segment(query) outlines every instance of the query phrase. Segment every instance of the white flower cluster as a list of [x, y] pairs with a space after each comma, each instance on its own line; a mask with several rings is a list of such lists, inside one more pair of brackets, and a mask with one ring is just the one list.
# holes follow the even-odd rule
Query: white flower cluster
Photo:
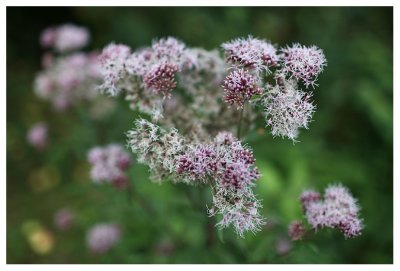
[[279, 85], [271, 86], [262, 98], [261, 103], [265, 109], [266, 125], [271, 127], [271, 132], [273, 136], [287, 137], [295, 142], [298, 135], [299, 128], [303, 128], [308, 129], [308, 124], [310, 121], [315, 110], [315, 106], [310, 100], [312, 94], [298, 90], [296, 81], [292, 80], [288, 81], [284, 81], [282, 86]]

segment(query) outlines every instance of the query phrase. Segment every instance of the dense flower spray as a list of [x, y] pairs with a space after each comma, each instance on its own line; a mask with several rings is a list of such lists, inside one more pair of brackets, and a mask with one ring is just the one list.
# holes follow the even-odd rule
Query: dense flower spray
[[[288, 137], [295, 142], [300, 128], [307, 128], [315, 108], [311, 101], [312, 93], [300, 90], [299, 80], [307, 85], [308, 80], [314, 80], [326, 64], [322, 51], [315, 47], [310, 47], [308, 52], [303, 46], [304, 52], [289, 59], [284, 51], [267, 41], [249, 36], [224, 43], [221, 46], [225, 53], [225, 61], [216, 50], [209, 51], [199, 48], [189, 48], [181, 40], [171, 37], [154, 40], [150, 47], [141, 48], [135, 51], [124, 45], [111, 44], [104, 48], [100, 58], [103, 83], [99, 88], [105, 93], [112, 96], [124, 94], [131, 108], [151, 117], [151, 121], [141, 118], [135, 121], [135, 127], [128, 132], [128, 146], [137, 156], [138, 162], [149, 166], [151, 179], [157, 182], [171, 181], [185, 183], [191, 185], [209, 185], [212, 189], [212, 205], [208, 210], [209, 216], [217, 216], [222, 219], [216, 225], [223, 228], [232, 225], [241, 237], [248, 231], [256, 232], [266, 222], [260, 213], [261, 204], [254, 194], [253, 189], [260, 175], [251, 149], [232, 134], [237, 130], [239, 119], [246, 130], [254, 129], [254, 121], [260, 114], [264, 117], [274, 136]], [[319, 55], [322, 63], [317, 63], [315, 55]], [[319, 64], [319, 69], [310, 67]], [[232, 105], [240, 110], [231, 110]]]
[[300, 197], [305, 216], [309, 224], [316, 230], [326, 227], [339, 229], [347, 239], [353, 237], [360, 235], [363, 228], [363, 223], [359, 217], [359, 207], [355, 198], [353, 198], [348, 189], [339, 183], [338, 185], [331, 185], [325, 189], [325, 194], [323, 199], [316, 191], [305, 191]]

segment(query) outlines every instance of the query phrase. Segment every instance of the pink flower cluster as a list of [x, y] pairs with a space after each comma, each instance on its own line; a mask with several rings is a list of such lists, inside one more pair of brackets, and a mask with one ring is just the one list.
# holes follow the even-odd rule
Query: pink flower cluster
[[42, 47], [47, 48], [53, 48], [57, 51], [62, 53], [80, 49], [88, 44], [90, 37], [89, 33], [87, 29], [83, 27], [79, 27], [72, 24], [65, 24], [65, 25], [50, 27], [43, 31], [40, 37], [40, 43]]
[[240, 141], [234, 138], [232, 134], [225, 132], [220, 132], [211, 144], [196, 144], [187, 152], [178, 158], [177, 173], [186, 175], [190, 179], [194, 181], [205, 180], [208, 176], [217, 181], [218, 185], [222, 187], [237, 190], [243, 189], [245, 186], [253, 184], [258, 178], [259, 174], [257, 169], [254, 165], [255, 161], [252, 150], [243, 146]]
[[129, 181], [125, 171], [130, 167], [131, 163], [131, 159], [128, 153], [119, 145], [113, 144], [103, 147], [96, 147], [90, 150], [88, 154], [88, 160], [92, 167], [91, 172], [91, 176], [92, 180], [96, 183], [102, 183], [107, 182], [112, 184], [118, 188], [123, 189], [129, 185]]
[[259, 70], [264, 69], [268, 72], [271, 67], [277, 66], [279, 60], [276, 48], [270, 43], [264, 40], [263, 40], [249, 36], [246, 40], [241, 38], [222, 44], [222, 48], [224, 49], [226, 56], [227, 60], [235, 65], [244, 66], [242, 67], [249, 68]]
[[[124, 89], [123, 79], [128, 75], [132, 76], [139, 80], [141, 84], [145, 89], [160, 93], [165, 97], [170, 97], [170, 93], [176, 86], [175, 77], [177, 73], [190, 68], [195, 64], [190, 52], [185, 48], [185, 44], [175, 38], [170, 37], [153, 42], [152, 47], [140, 49], [131, 55], [128, 47], [121, 45], [110, 45], [105, 48], [101, 56], [102, 62], [102, 69], [104, 70], [105, 78], [104, 82], [101, 88], [112, 95], [118, 94], [120, 90]], [[115, 58], [109, 58], [110, 51], [115, 51]]]
[[323, 70], [324, 66], [326, 66], [326, 59], [321, 49], [315, 46], [308, 47], [296, 43], [290, 47], [282, 48], [282, 71], [294, 77], [299, 80], [303, 81], [307, 88], [310, 84], [313, 88], [316, 84], [317, 77]]
[[353, 198], [348, 189], [341, 185], [330, 185], [325, 191], [324, 200], [316, 191], [304, 191], [300, 198], [305, 215], [308, 221], [315, 230], [326, 227], [339, 229], [343, 233], [346, 238], [354, 237], [360, 235], [363, 228], [362, 220], [358, 218], [359, 208], [357, 204], [357, 200]]
[[254, 95], [262, 93], [262, 89], [258, 86], [258, 78], [254, 75], [250, 74], [247, 70], [241, 69], [237, 69], [239, 70], [235, 70], [228, 75], [224, 81], [223, 87], [224, 91], [224, 101], [230, 105], [236, 104], [238, 108], [242, 108], [245, 102], [251, 99]]
[[116, 44], [112, 43], [105, 47], [99, 57], [99, 61], [101, 66], [101, 72], [103, 76], [104, 81], [102, 86], [100, 87], [112, 96], [117, 95], [119, 91], [117, 87], [118, 83], [125, 74], [126, 70], [125, 64], [127, 60], [131, 55], [131, 51], [129, 47], [121, 44]]
[[40, 98], [51, 101], [55, 109], [59, 111], [65, 111], [73, 105], [82, 101], [94, 99], [97, 95], [96, 86], [101, 76], [96, 54], [75, 53], [68, 56], [56, 59], [53, 64], [43, 71], [38, 74], [35, 81], [35, 92]]
[[65, 231], [71, 228], [73, 224], [75, 219], [74, 217], [74, 213], [68, 208], [65, 208], [58, 210], [54, 216], [54, 223], [57, 228], [58, 229], [64, 231]]
[[221, 132], [214, 139], [212, 143], [208, 144], [196, 144], [177, 159], [178, 160], [177, 173], [192, 182], [209, 182], [214, 183], [213, 206], [209, 211], [210, 217], [218, 214], [222, 214], [222, 219], [217, 225], [223, 228], [233, 225], [237, 233], [242, 237], [245, 231], [258, 231], [263, 222], [258, 210], [261, 205], [252, 193], [251, 188], [259, 177], [258, 169], [254, 166], [255, 162], [252, 150], [242, 145], [231, 133]]
[[27, 137], [28, 142], [34, 147], [39, 150], [43, 150], [47, 146], [48, 140], [48, 128], [46, 123], [42, 122], [36, 124], [32, 127], [30, 129], [28, 132]]
[[303, 223], [303, 222], [295, 220], [291, 222], [288, 228], [288, 234], [289, 236], [292, 240], [293, 241], [301, 240], [305, 234], [306, 233], [306, 229]]
[[100, 223], [92, 227], [87, 233], [86, 237], [86, 241], [87, 245], [92, 253], [97, 254], [103, 254], [109, 251], [113, 247], [114, 247], [121, 237], [121, 231], [118, 225], [111, 223]]
[[175, 75], [178, 70], [178, 66], [175, 64], [163, 63], [159, 63], [161, 64], [153, 66], [149, 72], [145, 75], [144, 80], [145, 85], [150, 89], [154, 90], [155, 92], [163, 94], [164, 97], [170, 98], [171, 94], [171, 90], [173, 90], [176, 86]]

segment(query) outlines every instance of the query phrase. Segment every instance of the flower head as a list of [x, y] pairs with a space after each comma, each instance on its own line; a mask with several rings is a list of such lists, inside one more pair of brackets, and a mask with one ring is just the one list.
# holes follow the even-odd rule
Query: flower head
[[[348, 189], [341, 185], [330, 185], [325, 191], [324, 199], [308, 201], [308, 203], [304, 205], [305, 209], [305, 214], [308, 221], [315, 230], [325, 227], [338, 229], [343, 233], [346, 238], [354, 237], [361, 234], [363, 227], [362, 221], [358, 217], [359, 208], [357, 204], [357, 200], [353, 198]], [[306, 194], [300, 198], [306, 198]], [[307, 191], [306, 193], [310, 195]]]
[[256, 69], [257, 70], [264, 69], [267, 71], [278, 64], [278, 56], [275, 47], [267, 41], [256, 38], [250, 36], [246, 39], [238, 39], [222, 44], [222, 47], [225, 51], [227, 60], [232, 63], [237, 64], [246, 68]]
[[304, 224], [300, 221], [299, 221], [296, 220], [291, 222], [288, 228], [288, 234], [292, 240], [293, 241], [300, 240], [302, 239], [306, 232], [306, 230]]
[[88, 161], [92, 166], [91, 173], [91, 177], [94, 182], [98, 183], [109, 182], [119, 188], [125, 188], [128, 186], [129, 182], [125, 172], [129, 168], [131, 161], [129, 154], [123, 150], [121, 146], [113, 144], [103, 147], [96, 147], [90, 150], [88, 154]]
[[243, 69], [239, 69], [234, 71], [228, 75], [224, 81], [223, 87], [224, 91], [224, 101], [230, 105], [236, 104], [238, 108], [242, 108], [245, 102], [251, 99], [254, 95], [259, 94], [263, 91], [258, 85], [258, 78], [247, 71]]
[[42, 122], [40, 122], [31, 127], [27, 135], [27, 139], [30, 144], [37, 149], [40, 150], [44, 149], [47, 145], [48, 141], [48, 128], [46, 123]]
[[112, 96], [117, 95], [120, 90], [117, 86], [118, 82], [123, 78], [126, 72], [126, 62], [128, 58], [131, 54], [130, 48], [124, 45], [112, 43], [105, 47], [99, 57], [104, 83], [99, 87]]
[[150, 71], [148, 72], [144, 78], [144, 82], [147, 88], [151, 89], [157, 93], [162, 93], [164, 97], [171, 97], [171, 92], [176, 86], [175, 75], [178, 70], [177, 66], [173, 64], [163, 63], [158, 64], [160, 65], [154, 65]]
[[96, 54], [75, 53], [64, 57], [60, 57], [54, 60], [52, 64], [47, 68], [39, 73], [35, 81], [35, 92], [41, 99], [50, 100], [57, 111], [63, 111], [67, 109], [71, 106], [85, 100], [92, 100], [97, 96], [96, 85], [100, 78], [100, 69]]
[[308, 47], [296, 43], [290, 47], [282, 48], [282, 71], [298, 79], [303, 81], [307, 88], [310, 85], [314, 87], [316, 84], [317, 77], [323, 70], [324, 66], [326, 66], [326, 58], [321, 49], [315, 46]]
[[54, 223], [56, 227], [60, 230], [64, 231], [70, 229], [72, 226], [74, 222], [74, 213], [68, 208], [65, 208], [58, 210], [54, 216]]
[[269, 89], [262, 99], [262, 103], [265, 107], [266, 125], [271, 127], [271, 131], [273, 136], [287, 137], [295, 142], [298, 135], [299, 128], [304, 128], [308, 129], [308, 124], [311, 120], [313, 112], [315, 111], [315, 107], [310, 100], [312, 94], [297, 90], [295, 82], [289, 81], [282, 86], [277, 85]]
[[87, 245], [92, 253], [99, 254], [103, 254], [107, 252], [118, 242], [121, 237], [121, 231], [119, 227], [115, 224], [109, 223], [100, 223], [102, 224], [97, 224], [90, 229], [87, 233], [86, 237], [86, 241]]
[[45, 48], [49, 48], [53, 47], [56, 51], [61, 52], [66, 52], [79, 49], [86, 46], [89, 41], [90, 37], [88, 30], [86, 28], [77, 26], [72, 24], [65, 24], [60, 26], [54, 27], [49, 27], [43, 31], [40, 37], [40, 41], [41, 45]]

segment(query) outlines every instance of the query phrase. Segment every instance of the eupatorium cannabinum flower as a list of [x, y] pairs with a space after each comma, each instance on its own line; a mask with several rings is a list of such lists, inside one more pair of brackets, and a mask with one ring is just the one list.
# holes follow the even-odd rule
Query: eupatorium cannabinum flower
[[114, 247], [121, 237], [121, 232], [120, 228], [116, 224], [110, 223], [100, 223], [102, 224], [97, 224], [92, 227], [87, 233], [86, 237], [86, 241], [87, 245], [92, 253], [97, 254], [103, 254], [109, 251], [113, 247]]
[[105, 47], [99, 57], [99, 61], [101, 66], [101, 74], [102, 72], [104, 82], [100, 87], [102, 90], [112, 96], [119, 94], [120, 89], [117, 85], [120, 80], [125, 76], [126, 70], [125, 64], [127, 60], [131, 54], [130, 47], [120, 44], [114, 44], [112, 43]]
[[271, 127], [271, 131], [273, 136], [287, 137], [295, 142], [298, 135], [299, 128], [303, 128], [308, 129], [308, 124], [311, 120], [313, 112], [315, 111], [315, 107], [310, 100], [311, 94], [297, 89], [297, 84], [293, 81], [287, 81], [281, 86], [277, 85], [269, 88], [268, 90], [262, 98], [261, 101], [265, 109], [266, 125]]
[[115, 144], [111, 144], [104, 147], [96, 147], [90, 150], [88, 154], [88, 161], [92, 166], [91, 173], [91, 177], [94, 182], [97, 183], [109, 182], [119, 188], [126, 188], [129, 183], [128, 178], [124, 172], [130, 167], [131, 163], [131, 159], [129, 155], [121, 146]]
[[265, 69], [268, 72], [270, 68], [276, 66], [278, 63], [278, 57], [276, 48], [271, 44], [267, 41], [256, 38], [250, 36], [246, 39], [241, 38], [222, 44], [222, 48], [224, 49], [227, 60], [232, 63], [247, 68], [259, 70]]
[[156, 125], [141, 118], [136, 123], [136, 128], [128, 132], [128, 143], [134, 153], [138, 154], [138, 161], [149, 166], [152, 174], [152, 178], [158, 181], [170, 179], [175, 182], [182, 182], [193, 185], [202, 184], [209, 184], [213, 186], [213, 206], [209, 212], [210, 215], [221, 215], [222, 219], [217, 225], [224, 228], [232, 224], [241, 237], [246, 231], [257, 231], [264, 221], [258, 211], [261, 205], [252, 192], [251, 188], [259, 177], [252, 151], [244, 145], [230, 133], [222, 132], [209, 142], [189, 142], [173, 128], [168, 132]]
[[43, 48], [53, 48], [57, 51], [61, 53], [79, 49], [87, 45], [89, 41], [90, 37], [88, 30], [84, 27], [79, 27], [72, 24], [67, 24], [59, 26], [46, 28], [42, 33], [40, 37], [40, 42]]
[[324, 199], [319, 199], [314, 192], [310, 193], [309, 191], [304, 192], [300, 197], [307, 220], [315, 230], [326, 227], [339, 229], [343, 233], [346, 238], [354, 237], [360, 235], [363, 228], [362, 220], [358, 218], [359, 208], [356, 199], [352, 197], [352, 196], [347, 188], [339, 184], [340, 185], [332, 185], [325, 189]]
[[290, 75], [303, 82], [307, 88], [310, 84], [313, 88], [316, 84], [317, 77], [322, 71], [327, 62], [322, 50], [315, 46], [307, 47], [296, 43], [290, 47], [282, 48], [282, 71]]
[[174, 64], [165, 63], [161, 63], [158, 65], [154, 65], [148, 73], [144, 76], [144, 82], [147, 88], [159, 93], [163, 94], [164, 97], [171, 97], [171, 91], [176, 87], [175, 74], [178, 70], [178, 66]]
[[290, 238], [294, 241], [301, 240], [305, 234], [306, 233], [306, 229], [303, 223], [303, 222], [295, 220], [291, 222], [288, 228], [288, 234]]
[[262, 89], [258, 85], [258, 78], [247, 71], [243, 69], [239, 69], [235, 70], [228, 75], [224, 81], [223, 87], [224, 91], [224, 101], [230, 105], [236, 104], [238, 108], [242, 108], [245, 102], [251, 99], [254, 95], [262, 93]]
[[35, 83], [35, 92], [40, 98], [51, 101], [55, 109], [59, 111], [64, 111], [73, 105], [86, 100], [93, 100], [97, 95], [96, 86], [101, 78], [100, 69], [96, 54], [75, 53], [68, 56], [57, 58], [52, 65], [38, 74]]
[[28, 142], [34, 147], [39, 150], [46, 148], [48, 141], [48, 128], [46, 123], [42, 122], [40, 122], [31, 127], [29, 131], [28, 130], [27, 138]]

